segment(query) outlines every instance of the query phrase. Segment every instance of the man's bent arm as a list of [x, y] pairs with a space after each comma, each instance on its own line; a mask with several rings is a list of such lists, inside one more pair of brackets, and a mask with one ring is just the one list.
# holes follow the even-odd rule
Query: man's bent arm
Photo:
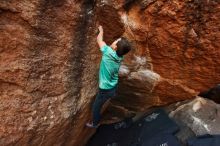
[[100, 27], [97, 29], [99, 29], [99, 33], [97, 37], [97, 42], [100, 48], [101, 48], [107, 44], [103, 41], [103, 32], [104, 34], [102, 26], [98, 26]]

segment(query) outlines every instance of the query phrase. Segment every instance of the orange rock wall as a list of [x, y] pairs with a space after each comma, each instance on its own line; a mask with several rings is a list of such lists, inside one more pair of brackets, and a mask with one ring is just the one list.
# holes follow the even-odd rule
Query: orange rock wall
[[77, 146], [84, 145], [93, 131], [84, 127], [85, 123], [90, 119], [91, 113], [90, 107], [97, 90], [98, 72], [99, 63], [101, 55], [96, 44], [96, 32], [98, 24], [103, 25], [105, 34], [104, 39], [108, 44], [122, 35], [126, 36], [132, 43], [133, 49], [125, 58], [120, 71], [119, 98], [112, 101], [108, 110], [112, 115], [105, 118], [121, 118], [132, 112], [143, 111], [152, 106], [166, 104], [190, 98], [220, 82], [220, 33], [219, 10], [220, 4], [218, 0], [194, 0], [189, 1], [177, 0], [85, 0], [81, 1], [77, 0], [1, 0], [0, 5], [0, 108], [0, 145], [72, 145]]
[[90, 111], [85, 112], [89, 107], [89, 103], [96, 91], [98, 64], [99, 60], [98, 51], [96, 47], [93, 33], [94, 23], [94, 17], [87, 13], [87, 9], [92, 8], [92, 4], [87, 2], [66, 1], [52, 0], [24, 0], [20, 1], [14, 0], [7, 1], [3, 0], [0, 3], [0, 96], [0, 145], [19, 145], [26, 146], [35, 145], [73, 145], [78, 139], [77, 135], [85, 131], [84, 124], [88, 118]]

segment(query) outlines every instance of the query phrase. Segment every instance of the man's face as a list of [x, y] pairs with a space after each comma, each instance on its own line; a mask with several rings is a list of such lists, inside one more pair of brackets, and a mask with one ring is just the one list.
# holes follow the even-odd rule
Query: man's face
[[111, 46], [115, 51], [117, 49], [117, 45], [115, 44], [119, 43], [117, 42], [121, 40], [121, 38], [118, 38], [118, 39], [114, 41], [111, 45]]

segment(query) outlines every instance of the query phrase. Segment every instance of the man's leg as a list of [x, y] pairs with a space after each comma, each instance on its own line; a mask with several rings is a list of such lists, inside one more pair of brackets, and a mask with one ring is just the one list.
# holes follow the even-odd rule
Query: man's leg
[[99, 122], [101, 118], [101, 111], [102, 107], [104, 104], [108, 99], [109, 98], [105, 97], [107, 96], [99, 92], [98, 93], [95, 100], [92, 108], [93, 118], [93, 123], [94, 125], [98, 125]]
[[102, 107], [108, 99], [109, 99], [114, 96], [115, 96], [115, 89], [111, 90], [107, 92], [104, 92], [99, 90], [99, 91], [96, 96], [96, 98], [93, 105], [92, 110], [93, 117], [93, 121], [90, 125], [90, 123], [85, 124], [89, 127], [96, 128], [97, 128], [101, 118], [101, 111]]

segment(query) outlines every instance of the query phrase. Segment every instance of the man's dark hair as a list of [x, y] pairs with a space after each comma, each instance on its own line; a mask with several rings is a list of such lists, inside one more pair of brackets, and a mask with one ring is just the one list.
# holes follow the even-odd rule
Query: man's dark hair
[[116, 51], [117, 55], [121, 57], [122, 56], [128, 53], [131, 49], [131, 44], [130, 43], [126, 38], [122, 37], [120, 41], [117, 42], [116, 47], [117, 45], [117, 50]]

